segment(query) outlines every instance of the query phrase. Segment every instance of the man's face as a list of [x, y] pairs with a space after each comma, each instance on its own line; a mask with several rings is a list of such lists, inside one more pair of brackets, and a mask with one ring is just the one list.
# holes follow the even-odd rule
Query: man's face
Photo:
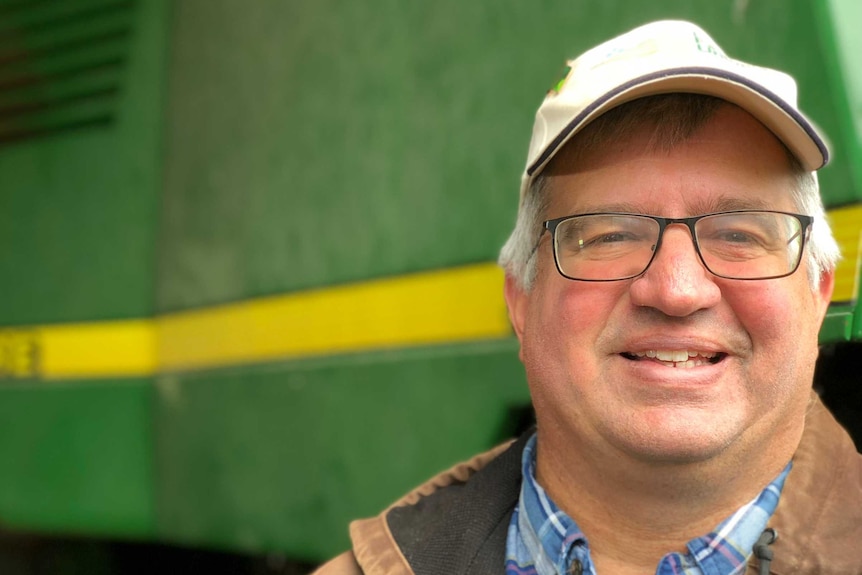
[[[817, 352], [817, 334], [832, 291], [831, 274], [812, 292], [805, 260], [795, 274], [781, 279], [747, 281], [722, 279], [709, 274], [697, 257], [688, 228], [674, 224], [668, 228], [650, 269], [636, 279], [611, 282], [584, 282], [565, 279], [555, 269], [549, 233], [544, 235], [537, 250], [537, 278], [531, 291], [523, 292], [508, 278], [506, 292], [512, 321], [521, 343], [521, 353], [542, 433], [556, 434], [573, 446], [655, 462], [697, 462], [730, 453], [794, 443], [801, 433]], [[563, 150], [549, 172], [549, 219], [578, 213], [630, 212], [678, 218], [725, 210], [750, 209], [797, 211], [790, 196], [793, 181], [784, 150], [771, 133], [740, 108], [724, 107], [690, 139], [669, 151], [650, 150], [646, 133], [587, 152], [574, 162]], [[659, 359], [672, 352], [685, 353], [695, 361], [686, 367]]]

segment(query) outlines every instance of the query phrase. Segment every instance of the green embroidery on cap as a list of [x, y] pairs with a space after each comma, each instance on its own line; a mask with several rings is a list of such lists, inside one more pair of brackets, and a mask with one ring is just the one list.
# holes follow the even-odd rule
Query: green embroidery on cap
[[701, 43], [701, 38], [697, 32], [693, 32], [694, 39], [696, 44], [699, 51], [708, 53], [719, 56], [722, 56], [723, 54], [719, 48], [714, 44], [710, 42], [708, 43]]
[[560, 92], [571, 74], [572, 68], [571, 64], [567, 64], [564, 69], [564, 72], [561, 79], [559, 80], [551, 90], [552, 93], [557, 94]]

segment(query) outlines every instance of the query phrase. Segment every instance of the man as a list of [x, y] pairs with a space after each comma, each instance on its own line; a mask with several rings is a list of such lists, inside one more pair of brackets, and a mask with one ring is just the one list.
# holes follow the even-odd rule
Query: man
[[814, 171], [826, 164], [828, 152], [820, 135], [796, 108], [795, 82], [784, 74], [729, 60], [702, 29], [685, 22], [656, 22], [605, 43], [571, 62], [568, 75], [547, 97], [537, 113], [516, 226], [499, 259], [506, 270], [505, 295], [537, 417], [537, 431], [436, 477], [375, 518], [351, 524], [353, 549], [322, 568], [322, 573], [605, 573], [862, 573], [862, 456], [811, 390], [819, 329], [830, 300], [837, 249], [824, 217]]

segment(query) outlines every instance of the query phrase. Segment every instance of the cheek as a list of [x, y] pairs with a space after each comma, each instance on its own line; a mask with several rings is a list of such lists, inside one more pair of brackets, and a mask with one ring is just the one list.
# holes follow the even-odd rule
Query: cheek
[[776, 374], [782, 373], [784, 377], [795, 378], [801, 373], [812, 367], [817, 353], [817, 340], [819, 325], [812, 295], [806, 284], [800, 289], [793, 284], [789, 286], [780, 279], [759, 284], [754, 283], [726, 291], [726, 298], [738, 319], [750, 338], [753, 356], [759, 360], [754, 365]]
[[535, 287], [538, 293], [532, 303], [528, 329], [522, 349], [526, 366], [543, 371], [545, 377], [562, 370], [568, 373], [590, 371], [597, 360], [596, 344], [620, 301], [620, 290], [606, 284], [575, 282], [561, 278], [561, 281], [551, 281]]
[[788, 313], [788, 307], [791, 303], [783, 291], [764, 286], [752, 286], [752, 289], [736, 289], [727, 298], [735, 314], [750, 336], [755, 353], [758, 347], [770, 346], [779, 342], [791, 327], [792, 315]]
[[799, 286], [797, 281], [787, 286], [785, 279], [768, 280], [759, 285], [753, 281], [749, 289], [736, 290], [736, 297], [730, 296], [728, 298], [738, 315], [751, 329], [752, 333], [761, 333], [781, 340], [785, 339], [796, 340], [818, 329], [813, 295], [807, 285]]

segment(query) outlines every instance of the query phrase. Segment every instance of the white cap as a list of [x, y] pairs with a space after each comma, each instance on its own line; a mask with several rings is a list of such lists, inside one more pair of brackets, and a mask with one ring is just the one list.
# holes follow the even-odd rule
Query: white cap
[[536, 115], [526, 168], [522, 178], [521, 199], [525, 195], [533, 179], [568, 140], [591, 121], [618, 105], [641, 97], [666, 93], [694, 93], [715, 96], [735, 104], [750, 113], [775, 134], [797, 158], [806, 170], [813, 171], [827, 164], [829, 152], [824, 140], [797, 107], [797, 87], [793, 78], [782, 72], [752, 65], [727, 57], [718, 45], [698, 26], [685, 21], [660, 21], [645, 25], [595, 47], [568, 63], [569, 73], [546, 97]]

